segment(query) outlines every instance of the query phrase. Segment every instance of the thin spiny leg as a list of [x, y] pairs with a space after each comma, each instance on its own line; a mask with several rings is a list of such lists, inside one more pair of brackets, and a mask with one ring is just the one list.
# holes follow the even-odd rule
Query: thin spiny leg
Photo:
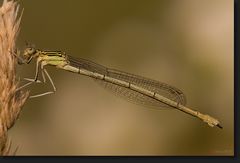
[[43, 71], [41, 71], [42, 76], [44, 84], [45, 82], [46, 84], [46, 78]]
[[44, 71], [52, 85], [54, 93], [55, 91], [56, 93], [56, 88], [53, 82], [53, 81], [48, 73], [46, 69], [44, 69]]
[[47, 64], [43, 61], [42, 63], [41, 61], [41, 69], [42, 71], [41, 72], [44, 84], [45, 82], [46, 84], [46, 78], [44, 74], [44, 70], [43, 72], [44, 68], [44, 66]]
[[36, 70], [35, 73], [36, 71], [35, 76], [34, 80], [37, 81], [38, 76], [39, 72], [39, 62], [41, 61], [37, 61], [36, 66]]
[[[40, 80], [35, 81], [35, 79], [28, 78], [24, 78], [24, 80], [32, 82], [41, 83], [42, 83], [42, 81]], [[44, 74], [43, 68], [41, 68], [42, 72], [41, 70], [42, 77], [43, 79], [43, 83], [46, 83], [46, 78]]]
[[44, 93], [30, 96], [29, 98], [35, 98], [43, 96], [54, 93], [55, 92], [46, 92]]
[[23, 79], [31, 82], [35, 82], [39, 81], [42, 82], [39, 80], [37, 80], [39, 72], [39, 68], [38, 63], [41, 62], [40, 66], [41, 70], [42, 78], [43, 78], [43, 82], [46, 83], [46, 79], [43, 71], [44, 68], [43, 68], [45, 64], [44, 65], [44, 61], [41, 61], [37, 62], [35, 77], [34, 79], [29, 78], [25, 78]]
[[[12, 54], [16, 59], [17, 57], [18, 64], [26, 64], [26, 62], [20, 55], [19, 57], [20, 52], [19, 51], [15, 52], [14, 52], [11, 50], [9, 51], [11, 55]], [[17, 53], [17, 54], [16, 55], [16, 53]]]
[[33, 79], [28, 78], [24, 78], [24, 80], [30, 81], [29, 82], [18, 88], [17, 91], [22, 89], [25, 88], [25, 87], [30, 85], [34, 83], [41, 83], [41, 81], [36, 78], [38, 78], [39, 68], [39, 62], [37, 62], [36, 65], [36, 69], [35, 78]]
[[24, 78], [22, 79], [30, 82], [31, 83], [35, 83], [33, 82], [38, 83], [42, 83], [42, 81], [40, 80], [35, 81], [35, 79], [28, 78]]
[[29, 64], [33, 58], [32, 56], [27, 60], [22, 57], [19, 55], [20, 53], [21, 52], [17, 51], [17, 55], [15, 52], [9, 51], [10, 53], [11, 54], [15, 57], [17, 58], [18, 64], [21, 64], [19, 65], [24, 64]]
[[56, 88], [53, 82], [53, 81], [48, 73], [46, 69], [41, 70], [45, 72], [44, 73], [48, 76], [47, 77], [49, 80], [53, 88], [53, 91], [46, 92], [44, 93], [31, 96], [28, 98], [34, 98], [43, 96], [54, 93], [55, 91], [56, 93]]
[[38, 81], [39, 69], [39, 62], [40, 62], [42, 61], [37, 61], [36, 66], [35, 75], [34, 79], [29, 78], [25, 78], [23, 79], [29, 81], [33, 83], [33, 82], [37, 82]]
[[[23, 85], [16, 89], [18, 90], [15, 91], [18, 91], [30, 85], [36, 81], [31, 81]], [[37, 80], [36, 83], [43, 83], [39, 80]], [[24, 80], [28, 80], [29, 81], [27, 78], [24, 78]]]

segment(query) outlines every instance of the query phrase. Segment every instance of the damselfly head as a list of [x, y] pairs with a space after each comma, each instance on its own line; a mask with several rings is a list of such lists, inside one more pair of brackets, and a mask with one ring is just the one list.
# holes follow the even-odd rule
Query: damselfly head
[[23, 57], [28, 60], [31, 58], [33, 58], [36, 53], [37, 52], [35, 48], [31, 47], [27, 47], [24, 51], [23, 53]]

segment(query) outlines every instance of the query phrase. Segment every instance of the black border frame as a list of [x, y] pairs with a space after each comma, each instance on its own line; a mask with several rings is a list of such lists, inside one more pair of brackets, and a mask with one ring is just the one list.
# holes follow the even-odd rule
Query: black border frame
[[239, 102], [240, 101], [239, 92], [240, 63], [239, 48], [239, 32], [240, 24], [239, 26], [240, 18], [240, 11], [239, 0], [234, 0], [234, 156], [79, 156], [67, 156], [69, 157], [61, 156], [53, 156], [55, 157], [47, 156], [42, 157], [38, 156], [37, 157], [33, 156], [28, 157], [24, 156], [8, 157], [10, 156], [1, 157], [0, 160], [2, 162], [10, 162], [14, 161], [27, 162], [39, 161], [40, 162], [45, 161], [54, 162], [58, 162], [77, 161], [92, 162], [96, 161], [111, 162], [116, 162], [125, 161], [134, 162], [132, 161], [141, 162], [145, 161], [148, 162], [158, 162], [162, 161], [173, 162], [179, 161], [178, 162], [201, 162], [228, 162], [239, 161], [240, 154], [239, 149], [240, 144], [239, 139], [239, 129], [238, 124], [240, 124], [240, 120]]

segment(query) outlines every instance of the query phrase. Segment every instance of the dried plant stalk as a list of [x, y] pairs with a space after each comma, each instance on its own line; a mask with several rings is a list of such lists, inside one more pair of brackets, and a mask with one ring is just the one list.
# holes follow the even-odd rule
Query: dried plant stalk
[[7, 131], [14, 125], [16, 121], [19, 116], [22, 107], [28, 97], [28, 92], [21, 91], [17, 91], [18, 84], [18, 80], [16, 78], [16, 65], [17, 63], [15, 57], [11, 53], [15, 48], [16, 39], [19, 32], [20, 21], [22, 15], [19, 16], [18, 11], [19, 13], [19, 4], [12, 0], [10, 1], [4, 0], [2, 5], [0, 8], [0, 155], [11, 155], [10, 149], [11, 147], [11, 142], [8, 137]]

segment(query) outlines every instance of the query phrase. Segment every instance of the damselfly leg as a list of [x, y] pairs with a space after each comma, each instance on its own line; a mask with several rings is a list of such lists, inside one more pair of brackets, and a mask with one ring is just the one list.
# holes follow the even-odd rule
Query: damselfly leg
[[52, 86], [53, 90], [54, 91], [50, 91], [35, 95], [32, 95], [28, 98], [34, 98], [43, 96], [51, 94], [56, 92], [56, 88], [52, 79], [46, 69], [44, 68], [45, 69], [41, 69], [43, 79], [44, 83], [46, 83], [46, 79], [44, 73], [45, 73]]
[[[29, 82], [19, 87], [17, 90], [18, 91], [25, 88], [25, 87], [29, 86], [34, 83], [42, 83], [46, 83], [46, 80], [45, 73], [52, 86], [53, 90], [54, 91], [50, 91], [39, 94], [29, 96], [29, 98], [33, 98], [40, 97], [46, 95], [51, 94], [55, 92], [56, 92], [56, 88], [52, 79], [47, 71], [44, 67], [44, 63], [43, 65], [41, 61], [37, 62], [36, 63], [36, 67], [35, 74], [34, 78], [24, 78], [24, 80], [29, 81]], [[29, 58], [27, 61], [22, 58], [19, 54], [20, 53], [16, 54], [15, 52], [12, 52], [10, 53], [14, 55], [14, 57], [16, 57], [18, 61], [18, 64], [26, 64], [30, 62], [32, 58]], [[39, 69], [40, 69], [43, 80], [43, 82], [42, 81], [38, 79], [39, 73]]]

